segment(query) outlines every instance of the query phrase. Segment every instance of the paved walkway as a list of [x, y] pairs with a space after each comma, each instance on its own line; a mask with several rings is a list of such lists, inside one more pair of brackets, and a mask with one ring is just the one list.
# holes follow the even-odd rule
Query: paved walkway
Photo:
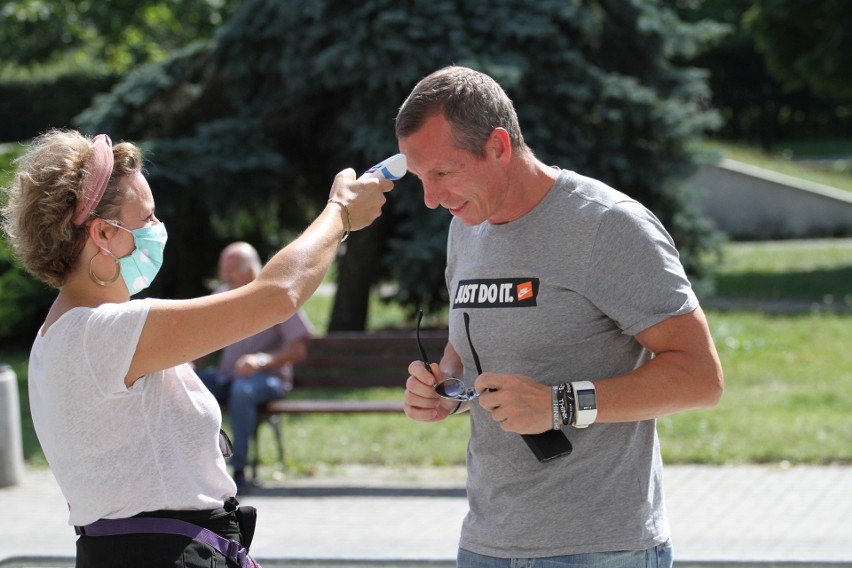
[[[258, 559], [394, 559], [447, 560], [454, 559], [460, 524], [466, 512], [463, 470], [453, 469], [405, 472], [363, 469], [340, 476], [308, 480], [277, 481], [256, 489], [240, 500], [259, 509], [259, 523], [252, 552]], [[733, 467], [669, 466], [666, 470], [666, 497], [678, 561], [800, 561], [810, 565], [818, 561], [852, 562], [852, 467], [803, 467], [751, 466]], [[0, 560], [18, 556], [73, 557], [75, 536], [67, 523], [67, 510], [60, 492], [49, 470], [28, 468], [21, 484], [0, 490], [4, 513], [0, 519]]]

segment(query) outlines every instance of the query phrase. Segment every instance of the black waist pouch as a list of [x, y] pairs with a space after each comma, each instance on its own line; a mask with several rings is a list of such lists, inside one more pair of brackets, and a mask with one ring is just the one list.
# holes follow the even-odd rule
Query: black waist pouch
[[257, 512], [255, 507], [247, 506], [241, 506], [234, 511], [239, 525], [241, 538], [244, 548], [248, 551], [252, 542], [255, 531], [257, 518]]

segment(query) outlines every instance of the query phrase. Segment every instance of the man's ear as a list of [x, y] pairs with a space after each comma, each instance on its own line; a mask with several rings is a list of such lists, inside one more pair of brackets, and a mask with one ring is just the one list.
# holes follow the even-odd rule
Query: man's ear
[[504, 164], [509, 162], [512, 156], [512, 150], [510, 138], [508, 132], [503, 127], [498, 127], [493, 129], [486, 143], [486, 152], [491, 157]]

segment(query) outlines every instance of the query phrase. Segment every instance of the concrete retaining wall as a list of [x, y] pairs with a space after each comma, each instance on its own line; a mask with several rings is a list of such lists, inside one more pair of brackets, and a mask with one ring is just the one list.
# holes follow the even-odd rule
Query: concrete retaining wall
[[731, 160], [722, 160], [719, 164], [704, 167], [686, 183], [694, 190], [693, 203], [733, 239], [813, 238], [852, 235], [852, 193], [827, 186], [809, 182]]

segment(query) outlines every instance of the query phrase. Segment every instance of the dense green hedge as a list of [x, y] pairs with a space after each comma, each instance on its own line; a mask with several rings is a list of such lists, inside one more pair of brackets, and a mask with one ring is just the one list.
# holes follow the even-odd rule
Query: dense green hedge
[[0, 81], [0, 130], [0, 142], [9, 142], [28, 139], [52, 127], [71, 127], [73, 118], [89, 106], [96, 94], [108, 91], [118, 79], [116, 75], [79, 71], [46, 78], [8, 78]]
[[[30, 344], [48, 309], [57, 292], [29, 276], [26, 272], [15, 260], [4, 234], [0, 234], [0, 345], [7, 347], [22, 347]], [[0, 187], [4, 188], [10, 184], [13, 173], [13, 160], [22, 148], [14, 148], [8, 151], [0, 152]], [[0, 191], [0, 207], [4, 204], [6, 196], [4, 192]]]
[[[0, 79], [0, 142], [15, 142], [27, 140], [52, 127], [73, 127], [73, 118], [90, 105], [97, 94], [108, 91], [119, 80], [116, 75], [103, 72], [66, 69], [60, 70], [8, 73]], [[7, 242], [0, 237], [0, 341], [5, 345], [26, 345], [31, 342], [56, 292], [28, 275], [15, 261]], [[0, 156], [0, 188], [10, 184], [13, 169], [12, 160], [20, 148], [14, 148]], [[0, 205], [4, 201], [0, 195]]]

